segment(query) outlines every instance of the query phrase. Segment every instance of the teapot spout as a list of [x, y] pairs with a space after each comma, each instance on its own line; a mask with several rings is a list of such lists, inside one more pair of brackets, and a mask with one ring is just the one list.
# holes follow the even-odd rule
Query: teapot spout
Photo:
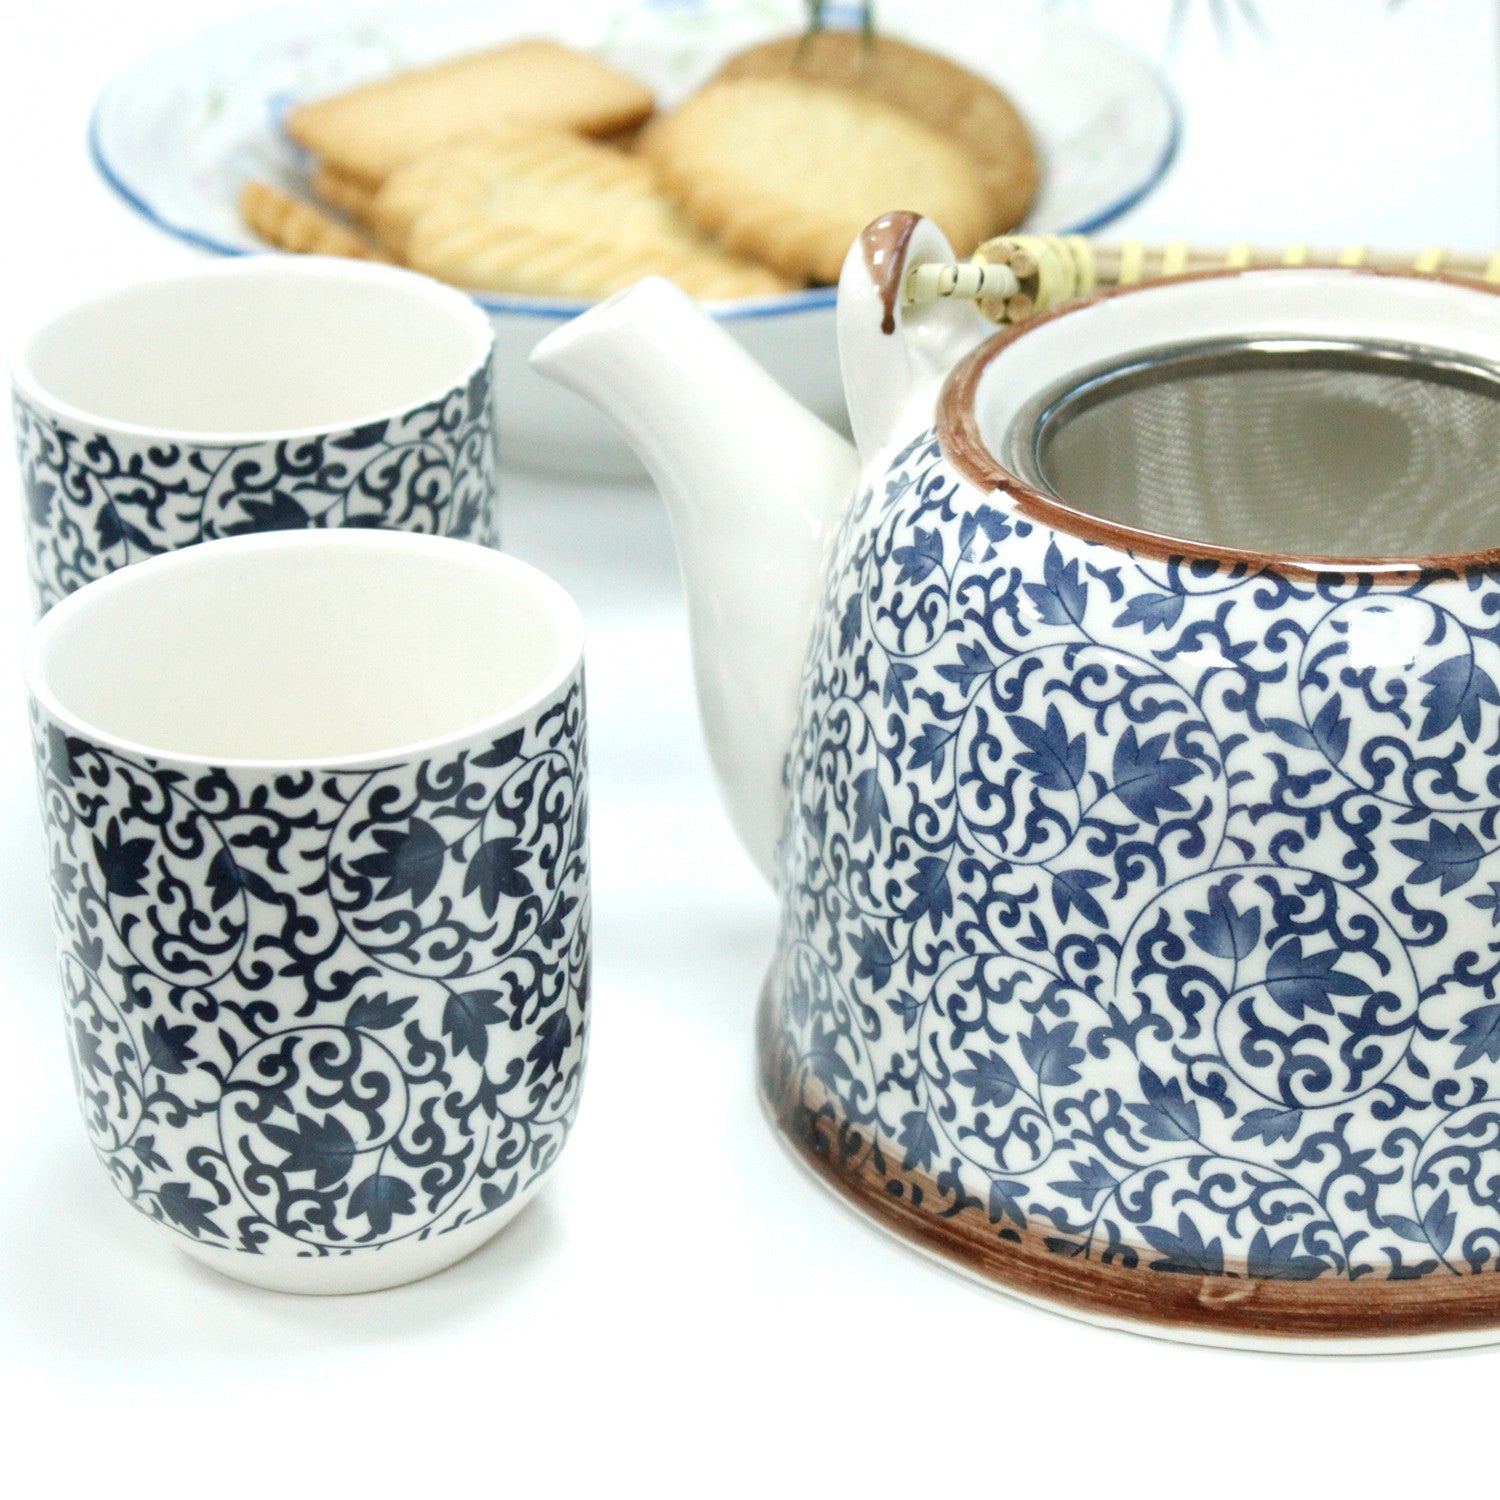
[[541, 341], [532, 354], [533, 368], [593, 401], [615, 421], [654, 479], [667, 505], [686, 589], [699, 708], [708, 748], [732, 825], [753, 862], [772, 882], [785, 809], [782, 766], [794, 732], [800, 675], [818, 605], [829, 542], [855, 487], [859, 463], [853, 447], [789, 396], [729, 335], [676, 286], [661, 278], [650, 278], [594, 307]]

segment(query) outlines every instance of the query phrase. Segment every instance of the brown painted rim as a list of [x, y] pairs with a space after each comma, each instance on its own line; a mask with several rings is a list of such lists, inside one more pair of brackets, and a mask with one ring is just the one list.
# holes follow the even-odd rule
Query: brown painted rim
[[[1497, 571], [1500, 567], [1500, 546], [1482, 551], [1422, 557], [1299, 556], [1226, 546], [1163, 534], [1112, 521], [1073, 507], [1030, 484], [996, 459], [982, 437], [974, 408], [978, 387], [991, 362], [1022, 338], [1058, 318], [1105, 301], [1190, 282], [1279, 274], [1281, 267], [1189, 273], [1101, 291], [1064, 303], [988, 340], [953, 367], [937, 400], [937, 433], [943, 454], [968, 480], [986, 492], [999, 491], [1009, 497], [1018, 513], [1029, 519], [1085, 540], [1154, 559], [1227, 566], [1301, 579], [1357, 577], [1380, 583], [1405, 584], [1434, 575]], [[1324, 269], [1335, 275], [1388, 277], [1406, 281], [1436, 282], [1493, 295], [1500, 294], [1500, 287], [1440, 274], [1420, 274], [1353, 267]]]
[[778, 1093], [775, 1078], [776, 1040], [775, 999], [769, 982], [762, 993], [757, 1022], [760, 1092], [773, 1123], [808, 1168], [852, 1206], [904, 1240], [978, 1278], [1065, 1313], [1114, 1323], [1150, 1325], [1145, 1331], [1197, 1333], [1224, 1340], [1276, 1341], [1371, 1341], [1371, 1353], [1383, 1342], [1462, 1336], [1463, 1342], [1477, 1342], [1485, 1330], [1500, 1328], [1500, 1273], [1460, 1275], [1445, 1272], [1396, 1281], [1373, 1272], [1354, 1280], [1332, 1276], [1305, 1281], [1252, 1278], [1241, 1268], [1220, 1275], [1171, 1273], [1072, 1257], [1047, 1249], [1041, 1230], [992, 1225], [982, 1208], [953, 1208], [952, 1196], [923, 1174], [900, 1169], [901, 1148], [877, 1141], [841, 1160], [831, 1146], [840, 1126], [837, 1102], [828, 1094], [811, 1103], [800, 1079]]

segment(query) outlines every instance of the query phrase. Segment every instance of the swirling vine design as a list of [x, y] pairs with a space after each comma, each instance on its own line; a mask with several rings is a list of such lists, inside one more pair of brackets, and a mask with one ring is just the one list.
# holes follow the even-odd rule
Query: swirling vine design
[[260, 531], [332, 526], [375, 527], [433, 533], [495, 546], [495, 442], [488, 365], [484, 365], [467, 383], [412, 411], [356, 428], [282, 441], [260, 441], [228, 446], [164, 443], [57, 421], [16, 396], [12, 406], [26, 517], [28, 566], [38, 613], [95, 578], [135, 561], [200, 541]]
[[120, 1192], [141, 1211], [191, 1239], [255, 1253], [318, 1257], [450, 1232], [516, 1200], [557, 1158], [576, 1112], [586, 1047], [590, 960], [582, 681], [579, 676], [526, 726], [429, 761], [365, 770], [267, 773], [173, 766], [134, 758], [68, 734], [33, 709], [71, 1059], [90, 1139]]
[[783, 931], [772, 986], [771, 1087], [819, 1153], [880, 1163], [888, 1191], [938, 1215], [980, 1214], [1000, 1239], [1038, 1230], [1058, 1254], [1164, 1271], [1298, 1279], [1467, 1273], [1496, 1268], [1500, 1244], [1500, 589], [1489, 575], [1292, 578], [1256, 568], [1141, 559], [1049, 530], [957, 477], [929, 431], [857, 498], [840, 540], [804, 678], [800, 729], [789, 759], [790, 812], [782, 847]]

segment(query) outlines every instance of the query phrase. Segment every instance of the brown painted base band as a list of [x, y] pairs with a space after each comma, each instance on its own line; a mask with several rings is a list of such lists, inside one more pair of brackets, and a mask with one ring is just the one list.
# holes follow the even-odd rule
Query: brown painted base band
[[1219, 1275], [1170, 1273], [1064, 1255], [1048, 1249], [1040, 1231], [1008, 1229], [1006, 1239], [982, 1210], [925, 1207], [953, 1201], [930, 1177], [900, 1168], [900, 1148], [842, 1153], [834, 1146], [839, 1127], [832, 1098], [810, 1101], [805, 1077], [777, 1087], [774, 1001], [768, 990], [762, 995], [757, 1026], [761, 1094], [774, 1122], [809, 1168], [855, 1207], [916, 1246], [1005, 1289], [1078, 1316], [1148, 1325], [1150, 1331], [1227, 1340], [1417, 1340], [1477, 1342], [1487, 1328], [1500, 1330], [1500, 1271], [1458, 1276], [1446, 1271], [1418, 1278], [1394, 1280], [1372, 1273], [1353, 1280], [1331, 1276], [1308, 1281], [1253, 1278], [1241, 1271]]

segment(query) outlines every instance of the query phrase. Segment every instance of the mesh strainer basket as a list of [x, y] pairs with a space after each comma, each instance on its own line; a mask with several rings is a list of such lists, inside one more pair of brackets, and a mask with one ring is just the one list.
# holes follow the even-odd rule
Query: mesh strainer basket
[[[1500, 546], [1500, 365], [1484, 339], [1438, 343], [1336, 318], [1323, 330], [1313, 312], [1297, 312], [1280, 329], [1250, 316], [1246, 333], [1183, 338], [1181, 319], [1164, 320], [1160, 339], [1140, 335], [1126, 348], [1043, 379], [985, 440], [997, 459], [1027, 483], [1076, 510], [1134, 530], [1266, 553], [1308, 557], [1424, 557], [1482, 552]], [[1022, 324], [1082, 293], [1144, 281], [1166, 284], [1206, 272], [1281, 266], [1356, 266], [1497, 281], [1500, 259], [1456, 263], [1433, 250], [1414, 257], [1372, 256], [1360, 251], [1189, 251], [1184, 246], [1095, 248], [1082, 239], [1014, 239], [991, 242], [964, 266], [917, 266], [907, 284], [908, 302], [970, 296], [999, 324]]]

